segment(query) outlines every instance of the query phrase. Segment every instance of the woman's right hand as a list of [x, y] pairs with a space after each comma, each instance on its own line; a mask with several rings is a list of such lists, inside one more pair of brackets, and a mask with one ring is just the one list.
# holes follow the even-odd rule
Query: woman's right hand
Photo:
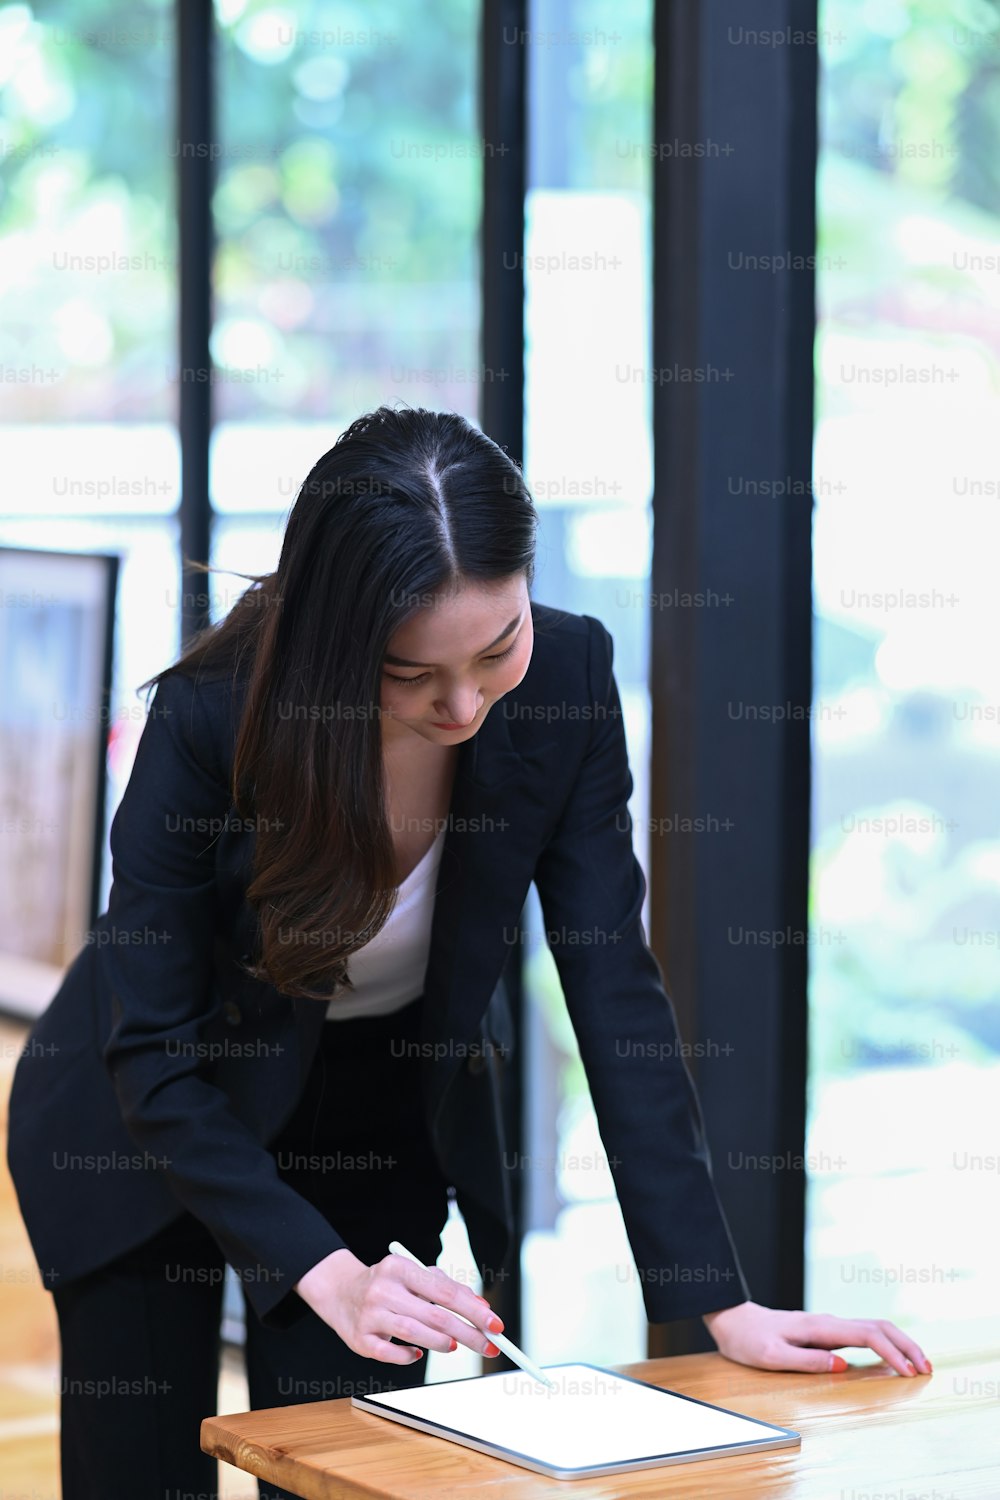
[[[360, 1356], [397, 1364], [409, 1364], [421, 1357], [425, 1348], [451, 1353], [460, 1343], [478, 1353], [494, 1356], [500, 1352], [483, 1330], [502, 1332], [503, 1324], [484, 1299], [436, 1267], [424, 1267], [391, 1252], [373, 1266], [366, 1265], [345, 1247], [332, 1253], [302, 1276], [293, 1289]], [[401, 1344], [389, 1342], [392, 1337], [409, 1341]]]

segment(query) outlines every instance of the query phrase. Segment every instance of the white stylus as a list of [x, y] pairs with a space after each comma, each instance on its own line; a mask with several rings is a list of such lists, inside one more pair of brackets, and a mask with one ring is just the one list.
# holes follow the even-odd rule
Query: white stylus
[[[485, 1332], [488, 1338], [513, 1361], [536, 1379], [552, 1389], [557, 1389], [556, 1385], [510, 1340], [505, 1335], [487, 1330], [477, 1329], [477, 1331]], [[389, 1245], [390, 1252], [405, 1257], [415, 1264], [423, 1266], [422, 1262], [399, 1242], [394, 1240]], [[476, 1327], [470, 1320], [457, 1313], [452, 1314]]]

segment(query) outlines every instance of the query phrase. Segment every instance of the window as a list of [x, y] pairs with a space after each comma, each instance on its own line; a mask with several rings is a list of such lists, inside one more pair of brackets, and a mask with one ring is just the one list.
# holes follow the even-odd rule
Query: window
[[[588, 0], [537, 0], [529, 8], [527, 55], [530, 135], [525, 245], [526, 317], [525, 470], [541, 514], [535, 596], [546, 604], [595, 615], [615, 639], [615, 673], [620, 686], [635, 787], [631, 804], [637, 855], [645, 869], [648, 741], [648, 624], [651, 482], [649, 307], [652, 15], [646, 0], [609, 10]], [[646, 1357], [646, 1322], [639, 1282], [576, 1043], [533, 890], [524, 935], [529, 1074], [526, 1080], [527, 1230], [523, 1247], [523, 1338], [536, 1358], [551, 1362], [578, 1357], [604, 1363]]]
[[808, 1305], [841, 1313], [891, 1318], [934, 1351], [996, 1343], [991, 1251], [997, 1242], [995, 1104], [1000, 1076], [1000, 972], [997, 964], [1000, 831], [995, 793], [1000, 763], [994, 572], [1000, 532], [996, 457], [998, 358], [992, 329], [1000, 307], [1000, 200], [995, 125], [1000, 18], [990, 6], [940, 8], [917, 0], [864, 7], [826, 0], [822, 27], [815, 507], [815, 650], [812, 981], [808, 1223]]

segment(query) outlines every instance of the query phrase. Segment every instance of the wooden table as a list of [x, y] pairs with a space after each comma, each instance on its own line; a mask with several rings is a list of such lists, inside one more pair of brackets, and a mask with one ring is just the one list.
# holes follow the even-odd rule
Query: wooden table
[[311, 1500], [439, 1500], [488, 1495], [506, 1500], [532, 1500], [577, 1494], [595, 1500], [641, 1497], [756, 1496], [776, 1500], [961, 1500], [1000, 1497], [1000, 1354], [936, 1360], [931, 1376], [902, 1377], [880, 1362], [825, 1376], [770, 1372], [737, 1365], [714, 1353], [638, 1362], [609, 1368], [800, 1432], [802, 1447], [579, 1480], [555, 1480], [359, 1410], [346, 1398], [206, 1418], [201, 1425], [201, 1447], [210, 1454]]

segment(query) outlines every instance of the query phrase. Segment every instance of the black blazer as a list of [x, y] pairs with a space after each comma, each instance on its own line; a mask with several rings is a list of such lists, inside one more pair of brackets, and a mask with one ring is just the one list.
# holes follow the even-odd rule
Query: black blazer
[[[109, 901], [44, 1014], [36, 1021], [15, 1071], [9, 1109], [8, 1162], [43, 1284], [59, 1287], [144, 1241], [187, 1209], [205, 1224], [235, 1270], [256, 1313], [268, 1326], [285, 1327], [307, 1311], [292, 1287], [306, 1270], [346, 1243], [320, 1212], [280, 1179], [269, 1147], [297, 1105], [326, 1017], [323, 1002], [291, 999], [240, 969], [256, 946], [257, 916], [245, 899], [255, 835], [233, 808], [229, 782], [243, 679], [170, 676], [157, 686], [110, 835], [113, 880]], [[675, 1015], [640, 921], [646, 883], [633, 849], [627, 805], [633, 787], [609, 633], [598, 620], [532, 603], [535, 637], [529, 669], [519, 685], [494, 705], [476, 735], [461, 744], [437, 884], [423, 1006], [421, 1086], [435, 1150], [456, 1195], [487, 1290], [512, 1252], [511, 1201], [499, 1102], [505, 1062], [515, 1044], [502, 976], [532, 879], [585, 1068], [650, 1321], [668, 1321], [743, 1302], [749, 1294], [712, 1180], [699, 1103], [679, 1046]]]

